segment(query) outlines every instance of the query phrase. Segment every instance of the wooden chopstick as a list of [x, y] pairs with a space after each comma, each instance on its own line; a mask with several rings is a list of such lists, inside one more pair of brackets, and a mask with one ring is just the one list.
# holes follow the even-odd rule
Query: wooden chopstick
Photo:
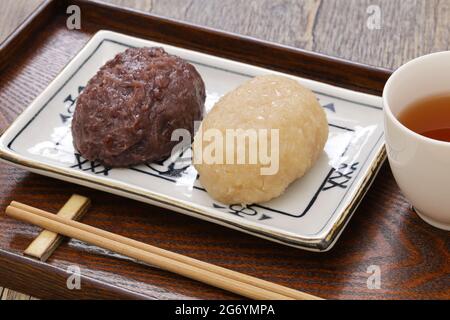
[[93, 244], [148, 263], [169, 271], [236, 293], [254, 299], [320, 299], [320, 298], [269, 282], [220, 267], [152, 246], [96, 228], [74, 221], [58, 217], [54, 214], [13, 201], [7, 209], [7, 214], [15, 218], [35, 224], [52, 231]]
[[79, 240], [114, 252], [155, 266], [162, 269], [214, 286], [249, 298], [261, 300], [265, 299], [274, 300], [281, 300], [290, 299], [288, 297], [234, 280], [164, 257], [112, 240], [106, 238], [71, 226], [53, 219], [49, 219], [15, 207], [10, 206], [5, 210], [8, 216], [36, 225], [59, 234]]
[[11, 206], [51, 219], [55, 217], [58, 221], [72, 226], [118, 242], [122, 243], [162, 256], [184, 263], [239, 281], [244, 282], [257, 287], [281, 294], [294, 299], [303, 300], [316, 300], [321, 298], [283, 286], [260, 279], [208, 263], [166, 250], [153, 246], [128, 238], [74, 221], [66, 219], [62, 221], [52, 213], [17, 202], [11, 202]]

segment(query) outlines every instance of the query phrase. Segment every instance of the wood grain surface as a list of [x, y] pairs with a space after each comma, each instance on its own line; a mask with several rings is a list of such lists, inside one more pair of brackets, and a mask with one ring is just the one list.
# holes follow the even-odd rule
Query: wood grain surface
[[[371, 65], [392, 69], [415, 57], [428, 53], [450, 49], [450, 0], [408, 0], [402, 1], [380, 0], [261, 0], [255, 1], [237, 0], [101, 0], [101, 1], [218, 29], [313, 51]], [[0, 40], [5, 38], [42, 0], [1, 0], [0, 5]], [[381, 22], [380, 29], [371, 30], [367, 26], [367, 21], [371, 14], [367, 12], [368, 6], [379, 6]]]
[[[270, 41], [376, 66], [393, 69], [413, 58], [431, 52], [446, 50], [450, 49], [450, 0], [406, 0], [400, 1], [380, 0], [233, 0], [103, 0], [102, 1], [135, 8], [156, 14]], [[380, 29], [368, 29], [367, 20], [372, 14], [367, 13], [369, 6], [379, 6], [381, 20]]]
[[[394, 181], [389, 168], [385, 165], [336, 247], [330, 253], [316, 254], [285, 247], [165, 210], [78, 186], [29, 173], [2, 163], [0, 167], [0, 212], [12, 199], [56, 212], [72, 193], [88, 195], [93, 199], [93, 206], [84, 221], [95, 226], [171, 250], [327, 298], [416, 299], [437, 298], [450, 299], [450, 239], [449, 234], [426, 225], [412, 212]], [[356, 61], [391, 68], [424, 53], [448, 49], [450, 13], [448, 1], [273, 1], [156, 1], [113, 1], [120, 4], [208, 26], [347, 58]], [[0, 284], [42, 298], [115, 298], [119, 297], [159, 299], [186, 298], [238, 298], [234, 295], [146, 266], [140, 265], [117, 255], [71, 240], [64, 243], [49, 260], [49, 266], [33, 261], [18, 269], [13, 255], [0, 258]], [[64, 20], [60, 19], [44, 29], [29, 45], [16, 64], [0, 75], [0, 133], [40, 93], [97, 29], [96, 25], [84, 24], [81, 32], [67, 31]], [[2, 217], [0, 221], [0, 248], [19, 255], [39, 232], [37, 228]], [[370, 30], [365, 27], [367, 4], [379, 3], [383, 13], [383, 30]], [[64, 271], [72, 264], [80, 265], [83, 275], [82, 290], [67, 290], [65, 282], [67, 275]], [[367, 268], [373, 265], [381, 267], [381, 289], [373, 290], [367, 288]], [[11, 290], [0, 288], [2, 299], [30, 299]], [[41, 284], [47, 281], [52, 273], [53, 286], [51, 290]], [[28, 273], [41, 275], [38, 280], [30, 284]], [[128, 290], [127, 296], [114, 290], [118, 287]], [[94, 280], [102, 281], [110, 285], [97, 287]]]
[[0, 42], [10, 35], [14, 30], [29, 14], [35, 10], [38, 5], [42, 3], [42, 0], [2, 0], [0, 3]]

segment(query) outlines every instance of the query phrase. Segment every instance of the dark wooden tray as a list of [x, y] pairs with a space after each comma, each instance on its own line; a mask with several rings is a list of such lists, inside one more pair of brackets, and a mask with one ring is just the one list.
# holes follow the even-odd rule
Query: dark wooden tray
[[[450, 238], [448, 233], [428, 226], [413, 213], [394, 181], [388, 166], [384, 165], [374, 183], [335, 248], [329, 253], [311, 253], [279, 245], [186, 216], [112, 195], [26, 172], [0, 163], [0, 208], [2, 212], [12, 199], [55, 212], [74, 193], [88, 195], [93, 201], [93, 206], [84, 219], [86, 223], [148, 243], [327, 298], [399, 299], [450, 298], [449, 275], [450, 271]], [[236, 35], [216, 31], [107, 5], [83, 1], [46, 1], [0, 47], [0, 127], [1, 133], [33, 99], [39, 94], [97, 30], [106, 29], [193, 49], [369, 93], [380, 94], [390, 72], [383, 70]], [[240, 298], [229, 293], [153, 268], [141, 265], [91, 246], [72, 240], [63, 242], [46, 264], [22, 256], [22, 252], [40, 229], [0, 216], [0, 285], [41, 298], [134, 298], [157, 299], [200, 298], [209, 299]], [[82, 31], [71, 31], [66, 28], [66, 9], [69, 3], [80, 5], [82, 14]], [[68, 290], [66, 268], [71, 265], [78, 265], [82, 271], [82, 290]], [[381, 268], [381, 289], [368, 289], [367, 280], [370, 275], [367, 271], [372, 264]]]

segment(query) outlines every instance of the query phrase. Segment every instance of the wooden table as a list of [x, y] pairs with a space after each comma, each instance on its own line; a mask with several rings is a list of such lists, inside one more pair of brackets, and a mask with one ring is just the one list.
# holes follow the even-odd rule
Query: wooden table
[[[98, 203], [92, 210], [103, 210], [109, 214], [122, 214], [121, 210], [127, 210], [125, 217], [133, 220], [128, 223], [133, 227], [145, 212], [151, 211], [154, 227], [153, 244], [270, 280], [295, 287], [328, 298], [431, 298], [450, 299], [450, 238], [448, 233], [437, 230], [427, 225], [411, 212], [408, 204], [397, 188], [388, 166], [384, 166], [369, 193], [334, 250], [324, 254], [310, 253], [284, 247], [177, 214], [98, 192], [28, 173], [1, 163], [0, 168], [0, 206], [2, 211], [9, 200], [18, 199], [55, 211], [74, 190], [90, 194]], [[405, 2], [385, 0], [303, 0], [263, 0], [257, 1], [235, 0], [106, 0], [114, 3], [215, 28], [242, 34], [368, 64], [392, 69], [417, 56], [431, 52], [449, 49], [450, 29], [450, 1], [420, 0]], [[144, 279], [155, 285], [153, 292], [145, 285], [145, 297], [162, 298], [198, 297], [213, 298], [231, 298], [235, 296], [163, 272], [121, 261], [120, 263], [135, 280]], [[1, 0], [0, 5], [0, 39], [5, 38], [42, 0]], [[99, 251], [72, 241], [65, 244], [50, 262], [64, 265], [65, 253], [87, 265], [97, 258], [97, 263], [114, 263], [115, 258], [102, 255]], [[373, 290], [367, 288], [368, 268], [373, 265], [381, 268], [381, 289]], [[27, 295], [0, 288], [1, 299], [30, 299]], [[12, 111], [0, 106], [0, 125], [2, 131], [10, 121]], [[296, 272], [299, 281], [284, 283], [284, 272]], [[114, 275], [115, 268], [104, 267], [103, 271], [111, 278], [124, 282], [120, 275]], [[33, 288], [33, 293], [42, 297], [51, 297], [53, 293]], [[264, 256], [278, 250], [277, 264]], [[23, 238], [14, 240], [18, 249], [32, 237]], [[88, 250], [91, 257], [84, 262], [82, 250]], [[379, 24], [374, 23], [379, 8], [381, 20]], [[142, 272], [149, 273], [143, 279]], [[0, 275], [0, 284], [5, 282]], [[16, 289], [25, 285], [17, 284]]]

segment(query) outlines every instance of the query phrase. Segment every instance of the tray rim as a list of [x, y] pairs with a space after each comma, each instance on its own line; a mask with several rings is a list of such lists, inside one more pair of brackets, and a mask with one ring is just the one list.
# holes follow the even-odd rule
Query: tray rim
[[[25, 169], [44, 175], [101, 190], [140, 201], [159, 206], [234, 229], [243, 232], [285, 245], [305, 250], [320, 252], [325, 252], [331, 250], [347, 224], [372, 183], [385, 158], [384, 143], [370, 152], [376, 155], [370, 165], [362, 174], [352, 192], [346, 196], [350, 201], [342, 210], [337, 220], [328, 232], [320, 232], [311, 236], [304, 237], [288, 232], [277, 231], [270, 227], [264, 228], [251, 221], [234, 221], [231, 217], [225, 218], [214, 216], [207, 210], [187, 202], [163, 195], [151, 190], [147, 190], [118, 181], [103, 181], [99, 178], [82, 172], [77, 172], [44, 163], [19, 154], [10, 148], [5, 134], [11, 130], [17, 129], [18, 135], [23, 129], [19, 122], [23, 122], [21, 118], [28, 119], [35, 117], [37, 113], [31, 114], [31, 108], [42, 100], [49, 87], [54, 86], [74, 63], [75, 58], [91, 47], [108, 39], [108, 34], [113, 40], [115, 36], [123, 36], [140, 40], [148, 40], [106, 30], [98, 30], [89, 40], [37, 97], [24, 110], [13, 122], [0, 138], [0, 159]], [[186, 49], [190, 51], [198, 52], [194, 50]]]
[[[45, 263], [24, 257], [19, 250], [4, 246], [0, 251], [0, 285], [20, 292], [24, 292], [38, 298], [49, 299], [147, 299], [167, 299], [168, 295], [155, 291], [155, 294], [143, 293], [133, 288], [110, 282], [105, 279], [90, 278], [82, 273], [81, 280], [83, 284], [83, 290], [66, 290], [66, 271], [51, 262]], [[439, 299], [445, 296], [422, 287], [417, 290], [415, 294], [411, 294], [393, 289], [381, 295], [375, 293], [367, 295], [353, 291], [346, 292], [341, 290], [344, 286], [340, 285], [334, 290], [310, 284], [312, 291], [326, 298], [337, 298], [342, 297], [351, 299], [355, 297], [360, 299], [375, 298], [381, 299], [387, 295], [394, 298], [420, 299], [424, 297], [431, 297], [431, 299]], [[48, 12], [54, 12], [56, 6], [54, 4], [41, 10], [41, 14], [32, 16], [40, 21], [29, 21], [30, 17], [23, 24], [31, 26], [26, 33], [29, 40], [29, 31], [39, 32], [38, 26], [43, 26], [42, 19], [52, 21], [56, 20]], [[26, 41], [15, 41], [13, 46], [7, 46], [0, 44], [0, 73], [3, 66], [3, 57], [7, 56], [9, 61], [13, 61], [20, 53], [20, 47], [24, 45]], [[1, 48], [18, 49], [15, 53], [7, 55]], [[313, 254], [307, 258], [315, 262], [317, 258], [325, 256]], [[201, 291], [193, 289], [192, 297], [201, 297]], [[413, 219], [411, 223], [415, 228], [424, 226]], [[380, 95], [379, 87], [374, 86], [372, 93]], [[386, 165], [381, 169], [385, 174], [390, 170]], [[397, 269], [398, 262], [396, 262], [388, 269]], [[337, 247], [338, 252], [345, 253], [345, 248]], [[107, 7], [115, 13], [115, 6], [111, 5]], [[378, 73], [380, 68], [367, 67]], [[420, 235], [428, 233], [420, 227]], [[422, 245], [414, 244], [413, 248], [420, 249]], [[400, 235], [404, 234], [404, 230], [397, 230]], [[381, 224], [377, 224], [376, 230], [380, 230]], [[102, 25], [102, 21], [98, 21], [98, 25]], [[80, 1], [75, 0], [71, 2], [79, 3]], [[128, 8], [121, 10], [129, 12]], [[29, 60], [23, 60], [25, 65]], [[65, 4], [65, 0], [58, 0]], [[107, 257], [106, 262], [112, 259]], [[153, 282], [146, 281], [147, 285]], [[43, 0], [49, 2], [55, 0]], [[36, 278], [41, 280], [37, 283]], [[375, 250], [383, 254], [380, 250]], [[439, 237], [444, 236], [440, 233]]]
[[[89, 279], [85, 275], [81, 276], [84, 284], [82, 292], [76, 290], [72, 291], [66, 290], [64, 276], [66, 272], [51, 264], [33, 260], [25, 257], [18, 252], [0, 248], [0, 274], [8, 276], [2, 278], [2, 285], [21, 292], [25, 292], [40, 298], [70, 298], [83, 299], [87, 298], [102, 299], [106, 297], [129, 299], [153, 299], [153, 296], [140, 296], [138, 292], [112, 284], [111, 286], [103, 280]], [[13, 61], [19, 56], [12, 53], [25, 45], [27, 40], [35, 33], [39, 32], [39, 28], [49, 21], [55, 21], [54, 13], [60, 8], [59, 3], [68, 4], [67, 0], [45, 0], [12, 34], [10, 38], [14, 34], [14, 41], [0, 43], [0, 73], [5, 66], [5, 61]], [[390, 75], [390, 70], [369, 66], [365, 66], [364, 70], [371, 70], [376, 74], [385, 73], [379, 77], [381, 82]], [[98, 6], [103, 7], [114, 14], [119, 8], [122, 13], [134, 11], [128, 9], [120, 8], [114, 5], [96, 4], [93, 9]], [[33, 280], [36, 275], [43, 277], [43, 282], [35, 285]], [[374, 86], [369, 93], [381, 95], [379, 87]], [[138, 13], [150, 19], [155, 16], [145, 13]], [[349, 65], [358, 66], [355, 62], [347, 61]], [[73, 3], [77, 4], [86, 2], [74, 0]], [[17, 277], [17, 272], [23, 276]], [[312, 57], [317, 53], [311, 52]], [[362, 92], [368, 91], [353, 89]], [[105, 291], [104, 286], [109, 286]], [[245, 38], [239, 35], [235, 37]], [[101, 25], [101, 21], [96, 23]], [[49, 273], [53, 276], [48, 277]], [[218, 31], [222, 34], [226, 33]]]

